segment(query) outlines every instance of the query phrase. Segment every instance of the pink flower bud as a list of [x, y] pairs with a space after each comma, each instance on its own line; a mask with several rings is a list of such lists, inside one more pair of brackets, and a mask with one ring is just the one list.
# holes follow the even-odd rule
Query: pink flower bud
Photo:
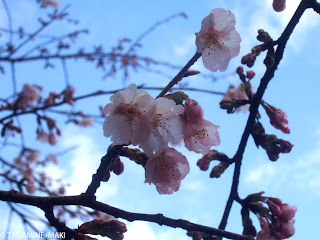
[[37, 130], [37, 140], [41, 142], [42, 143], [47, 143], [49, 139], [48, 138], [48, 134], [42, 130]]
[[29, 153], [27, 156], [27, 160], [30, 162], [35, 162], [41, 154], [41, 152], [37, 151], [36, 151]]
[[124, 170], [124, 165], [122, 161], [121, 162], [120, 157], [119, 157], [113, 162], [112, 166], [112, 170], [116, 175], [120, 175]]
[[255, 72], [251, 70], [249, 71], [247, 71], [246, 75], [248, 79], [251, 79], [255, 77]]
[[51, 145], [55, 145], [57, 142], [57, 140], [55, 136], [52, 132], [50, 132], [48, 138], [49, 144]]
[[35, 193], [36, 189], [36, 187], [32, 180], [28, 180], [28, 182], [26, 186], [26, 189], [29, 194], [31, 194]]
[[272, 3], [273, 8], [276, 12], [280, 12], [284, 10], [286, 7], [286, 0], [273, 0], [273, 5]]
[[281, 207], [281, 215], [278, 217], [281, 217], [281, 219], [289, 221], [289, 220], [293, 219], [294, 215], [295, 217], [295, 212], [297, 211], [297, 207], [292, 205], [284, 204], [282, 204]]
[[264, 109], [265, 109], [267, 114], [269, 117], [271, 125], [272, 125], [277, 129], [281, 130], [284, 133], [290, 134], [290, 130], [288, 126], [287, 115], [280, 109], [278, 109], [268, 104], [263, 104]]
[[188, 98], [187, 98], [185, 102], [184, 115], [185, 122], [186, 121], [194, 123], [199, 122], [203, 120], [203, 116], [204, 112], [202, 108], [198, 103], [198, 102], [192, 99]]

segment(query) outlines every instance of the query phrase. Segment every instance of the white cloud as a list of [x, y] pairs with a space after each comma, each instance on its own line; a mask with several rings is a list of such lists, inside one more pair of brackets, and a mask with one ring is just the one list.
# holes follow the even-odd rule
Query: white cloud
[[191, 35], [187, 37], [186, 37], [184, 41], [180, 44], [175, 46], [174, 49], [175, 56], [176, 55], [180, 57], [180, 56], [184, 56], [190, 52], [192, 51], [190, 50], [194, 51], [195, 47], [195, 35]]
[[299, 189], [299, 191], [305, 191], [311, 193], [319, 198], [320, 196], [320, 139], [319, 141], [314, 149], [305, 153], [300, 155], [293, 158], [284, 158], [275, 163], [271, 162], [266, 163], [261, 165], [256, 168], [245, 173], [244, 184], [260, 186], [260, 189], [262, 189], [270, 187], [274, 188]]
[[[71, 186], [68, 190], [67, 194], [71, 195], [74, 194], [79, 194], [85, 191], [90, 182], [91, 182], [92, 176], [96, 171], [100, 163], [101, 157], [105, 154], [98, 149], [98, 145], [96, 144], [94, 139], [87, 134], [79, 132], [79, 128], [72, 126], [68, 126], [63, 132], [63, 136], [61, 140], [61, 144], [63, 148], [67, 148], [77, 145], [75, 146], [79, 146], [69, 154], [67, 159], [69, 166], [65, 170], [64, 174], [67, 179], [65, 180], [70, 182]], [[108, 198], [115, 195], [118, 191], [118, 186], [117, 178], [112, 178], [113, 184], [106, 184], [101, 187], [102, 191], [98, 192], [99, 198], [107, 199]], [[99, 195], [103, 192], [103, 196]]]
[[128, 231], [124, 234], [126, 240], [137, 240], [135, 239], [144, 240], [153, 240], [157, 239], [154, 232], [151, 229], [146, 222], [139, 221], [135, 221], [135, 222], [127, 224], [127, 227]]

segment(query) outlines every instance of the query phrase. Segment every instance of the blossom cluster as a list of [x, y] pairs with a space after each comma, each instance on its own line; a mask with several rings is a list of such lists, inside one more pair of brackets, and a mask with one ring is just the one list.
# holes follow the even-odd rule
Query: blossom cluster
[[296, 206], [285, 204], [283, 204], [281, 200], [277, 198], [269, 198], [267, 201], [268, 206], [271, 213], [271, 223], [270, 223], [264, 219], [260, 219], [261, 223], [262, 230], [257, 234], [257, 240], [280, 240], [288, 238], [294, 235], [295, 231], [294, 226], [295, 220], [293, 219], [297, 210]]
[[[106, 137], [110, 137], [114, 144], [127, 144], [138, 145], [150, 157], [145, 167], [146, 171], [146, 182], [155, 184], [159, 193], [164, 193], [169, 194], [179, 189], [181, 181], [189, 171], [189, 164], [185, 157], [175, 149], [167, 147], [169, 143], [176, 144], [184, 141], [186, 148], [197, 153], [206, 154], [212, 146], [220, 145], [220, 139], [217, 126], [203, 118], [203, 110], [199, 104], [194, 100], [189, 98], [185, 98], [185, 105], [178, 104], [168, 96], [155, 99], [147, 92], [143, 90], [138, 90], [135, 84], [131, 84], [124, 90], [118, 92], [110, 97], [111, 102], [106, 105], [103, 112], [107, 116], [103, 126], [104, 134]], [[163, 180], [164, 172], [167, 172], [168, 176]]]

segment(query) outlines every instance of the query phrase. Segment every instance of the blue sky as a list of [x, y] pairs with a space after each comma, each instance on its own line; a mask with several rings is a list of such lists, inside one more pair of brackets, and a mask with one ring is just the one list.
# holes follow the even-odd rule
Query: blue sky
[[[264, 111], [260, 109], [263, 124], [268, 134], [275, 134], [280, 138], [291, 141], [295, 146], [290, 154], [282, 154], [277, 162], [270, 162], [263, 149], [257, 149], [250, 137], [244, 157], [239, 191], [241, 197], [264, 190], [267, 196], [277, 197], [290, 204], [298, 207], [295, 227], [297, 232], [291, 239], [319, 239], [314, 235], [317, 228], [316, 213], [320, 212], [320, 207], [316, 204], [320, 199], [320, 113], [318, 109], [320, 49], [316, 47], [319, 39], [319, 15], [309, 10], [303, 17], [290, 39], [283, 59], [264, 96], [265, 101], [287, 112], [291, 132], [289, 136], [271, 127]], [[194, 33], [200, 30], [201, 21], [214, 8], [220, 7], [231, 10], [235, 14], [237, 21], [236, 27], [242, 38], [241, 48], [239, 56], [232, 60], [226, 74], [233, 73], [240, 62], [241, 57], [249, 52], [251, 48], [260, 43], [255, 39], [257, 30], [261, 28], [268, 32], [274, 39], [278, 38], [292, 15], [299, 1], [291, 0], [287, 2], [287, 9], [281, 13], [276, 13], [272, 9], [270, 0], [241, 2], [237, 1], [180, 1], [117, 1], [113, 0], [105, 1], [61, 1], [63, 6], [71, 3], [70, 12], [72, 17], [81, 20], [77, 28], [90, 28], [90, 35], [81, 36], [77, 44], [89, 46], [100, 42], [106, 50], [115, 45], [120, 38], [125, 37], [134, 39], [154, 23], [178, 12], [185, 12], [189, 19], [178, 18], [158, 28], [142, 41], [143, 47], [138, 54], [179, 65], [184, 65], [193, 55], [196, 49]], [[187, 151], [182, 147], [178, 149], [187, 156], [191, 166], [190, 174], [183, 180], [179, 191], [169, 196], [159, 195], [154, 186], [144, 183], [144, 169], [124, 159], [125, 171], [120, 177], [113, 175], [108, 183], [102, 185], [98, 192], [98, 199], [109, 204], [129, 211], [148, 213], [162, 213], [167, 217], [188, 219], [196, 223], [217, 227], [220, 221], [230, 189], [233, 166], [219, 179], [208, 179], [209, 172], [200, 172], [195, 163], [201, 156]], [[72, 183], [68, 194], [77, 194], [85, 190], [110, 142], [103, 135], [101, 125], [97, 124], [93, 128], [80, 129], [70, 125], [63, 126], [64, 119], [59, 119], [63, 134], [56, 148], [45, 149], [49, 151], [58, 151], [76, 145], [80, 148], [61, 157], [60, 165], [50, 167], [49, 172], [57, 177], [61, 177]], [[229, 115], [218, 107], [221, 96], [188, 92], [189, 96], [197, 100], [205, 110], [205, 118], [220, 126], [221, 145], [215, 149], [232, 157], [237, 149], [248, 115], [242, 113]], [[80, 61], [69, 61], [68, 65], [71, 85], [77, 86], [75, 96], [98, 89], [108, 90], [122, 88], [122, 74], [101, 81], [102, 72], [95, 69], [94, 66]], [[57, 92], [64, 88], [63, 74], [60, 62], [56, 62], [57, 67], [53, 70], [43, 71], [41, 62], [17, 66], [17, 80], [20, 87], [26, 82], [44, 85], [44, 92], [55, 88]], [[166, 239], [186, 239], [185, 231], [158, 226], [151, 223], [135, 222], [129, 224], [125, 239], [159, 240]], [[26, 25], [31, 31], [37, 20], [34, 16], [41, 13], [32, 0], [22, 2], [10, 1], [9, 6], [14, 10], [13, 20], [14, 26]], [[215, 82], [197, 77], [189, 77], [188, 82], [189, 86], [220, 91], [226, 91], [230, 83], [237, 85], [241, 82], [234, 74], [224, 79], [225, 73], [215, 73], [219, 79]], [[170, 79], [155, 74], [139, 71], [132, 73], [128, 83], [144, 83], [148, 86], [165, 86]], [[75, 109], [95, 113], [98, 105], [103, 106], [109, 102], [109, 96], [104, 96], [77, 103]], [[242, 233], [242, 228], [239, 206], [234, 203], [227, 230]], [[257, 73], [252, 83], [256, 90], [265, 69], [262, 55], [252, 69]], [[74, 30], [75, 26], [58, 24], [49, 29], [47, 33], [64, 33]], [[12, 89], [9, 75], [4, 75], [5, 87], [0, 90], [1, 96]], [[0, 12], [0, 27], [7, 27], [6, 17], [1, 7]], [[192, 68], [208, 74], [199, 60]], [[34, 129], [29, 128], [27, 134], [32, 145], [35, 137]], [[172, 76], [176, 75], [176, 70], [166, 69], [166, 73]], [[23, 124], [35, 121], [31, 117], [27, 117]], [[153, 96], [157, 96], [158, 91], [150, 91]], [[41, 144], [35, 143], [36, 147], [43, 148]], [[5, 211], [5, 205], [1, 203], [0, 207]], [[73, 222], [72, 228], [81, 222]], [[0, 41], [5, 42], [5, 34]]]

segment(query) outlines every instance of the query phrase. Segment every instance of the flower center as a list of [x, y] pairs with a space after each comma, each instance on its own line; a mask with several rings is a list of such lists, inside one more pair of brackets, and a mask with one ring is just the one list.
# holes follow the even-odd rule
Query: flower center
[[197, 140], [203, 139], [209, 136], [208, 133], [207, 129], [206, 128], [202, 128], [202, 129], [194, 131], [192, 135], [192, 136], [195, 140], [195, 143], [197, 143]]
[[219, 38], [219, 35], [217, 31], [216, 31], [212, 28], [211, 27], [208, 31], [206, 38], [206, 43], [208, 46], [213, 44], [217, 44], [219, 41], [218, 42]]

